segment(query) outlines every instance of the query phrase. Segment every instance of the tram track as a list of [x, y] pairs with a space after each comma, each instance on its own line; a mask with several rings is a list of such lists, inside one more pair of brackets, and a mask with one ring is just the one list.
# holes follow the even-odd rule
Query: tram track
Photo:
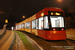
[[17, 33], [15, 32], [16, 37], [15, 40], [12, 50], [26, 50], [25, 46], [24, 46], [23, 42]]
[[64, 40], [62, 40], [50, 41], [52, 40], [46, 41], [50, 43], [51, 47], [55, 47], [59, 49], [66, 50], [66, 48], [75, 50], [75, 41], [68, 39]]
[[75, 40], [68, 39], [66, 40], [69, 45], [71, 45], [75, 46]]
[[68, 39], [64, 40], [53, 40], [55, 41], [51, 40], [46, 40], [32, 34], [30, 34], [26, 32], [20, 31], [26, 34], [35, 41], [43, 48], [46, 50], [52, 50], [50, 49], [55, 50], [55, 49], [58, 50], [63, 50], [70, 49], [75, 50], [75, 41], [73, 40]]

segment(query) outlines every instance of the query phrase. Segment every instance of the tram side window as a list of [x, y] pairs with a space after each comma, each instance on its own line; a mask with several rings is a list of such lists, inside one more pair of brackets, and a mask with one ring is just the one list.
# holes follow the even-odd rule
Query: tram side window
[[36, 29], [39, 29], [39, 19], [36, 19]]
[[15, 28], [16, 26], [16, 30], [18, 28], [16, 24]]
[[30, 28], [30, 22], [26, 22], [28, 23], [25, 23], [25, 28]]
[[32, 29], [36, 29], [36, 20], [33, 20], [32, 23]]
[[45, 16], [44, 19], [44, 29], [49, 29], [48, 17], [49, 16]]
[[18, 25], [18, 28], [21, 28], [21, 25]]
[[28, 22], [28, 28], [30, 28], [30, 22]]
[[39, 29], [42, 30], [43, 30], [43, 17], [39, 18]]
[[24, 22], [22, 25], [22, 28], [24, 28]]

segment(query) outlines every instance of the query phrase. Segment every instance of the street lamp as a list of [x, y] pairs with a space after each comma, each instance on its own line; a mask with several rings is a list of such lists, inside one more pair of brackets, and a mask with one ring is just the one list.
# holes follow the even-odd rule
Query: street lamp
[[62, 0], [57, 0], [57, 2], [60, 2], [58, 4], [61, 9], [62, 7]]
[[25, 18], [25, 16], [22, 17]]
[[58, 0], [58, 2], [61, 2], [63, 0]]
[[8, 22], [8, 19], [5, 19], [5, 23], [3, 27], [3, 29], [7, 29], [6, 28]]
[[8, 23], [8, 19], [5, 19], [5, 23]]

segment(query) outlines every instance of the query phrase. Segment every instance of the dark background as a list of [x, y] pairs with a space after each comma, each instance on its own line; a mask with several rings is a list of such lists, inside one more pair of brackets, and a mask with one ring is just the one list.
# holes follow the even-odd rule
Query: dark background
[[[23, 16], [27, 17], [25, 19], [35, 14], [41, 10], [46, 7], [57, 7], [63, 9], [65, 13], [66, 17], [65, 20], [66, 18], [66, 22], [68, 22], [68, 21], [70, 22], [65, 25], [70, 25], [66, 27], [68, 28], [69, 27], [70, 28], [75, 28], [75, 26], [74, 22], [75, 24], [74, 20], [75, 22], [75, 0], [61, 0], [61, 2], [58, 2], [58, 0], [1, 0], [0, 3], [0, 29], [2, 29], [4, 24], [5, 24], [5, 19], [9, 19], [8, 20], [7, 28], [10, 29], [13, 25], [14, 27], [16, 22], [17, 23], [23, 20], [25, 20], [21, 17]], [[71, 24], [74, 25], [74, 26], [71, 27]]]

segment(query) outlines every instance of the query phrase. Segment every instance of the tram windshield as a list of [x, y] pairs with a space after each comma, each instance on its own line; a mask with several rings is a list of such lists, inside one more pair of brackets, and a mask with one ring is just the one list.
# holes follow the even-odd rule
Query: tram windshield
[[51, 27], [55, 27], [53, 28], [58, 27], [64, 27], [64, 17], [60, 16], [50, 16], [51, 23]]

